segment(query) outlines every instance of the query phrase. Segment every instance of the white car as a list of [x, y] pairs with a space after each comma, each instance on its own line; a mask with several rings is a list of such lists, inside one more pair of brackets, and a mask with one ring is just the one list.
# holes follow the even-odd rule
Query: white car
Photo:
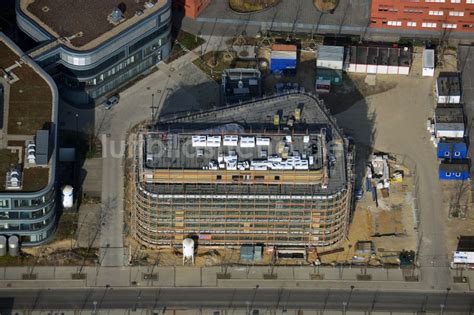
[[114, 95], [108, 99], [103, 103], [105, 109], [109, 110], [110, 109], [114, 106], [119, 103], [120, 98], [118, 94], [117, 94], [115, 95]]

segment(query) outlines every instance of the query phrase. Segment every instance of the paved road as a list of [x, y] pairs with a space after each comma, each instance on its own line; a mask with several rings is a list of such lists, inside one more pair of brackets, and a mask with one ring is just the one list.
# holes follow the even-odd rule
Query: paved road
[[466, 293], [457, 293], [442, 291], [432, 292], [426, 291], [402, 292], [347, 290], [314, 290], [292, 289], [264, 289], [260, 288], [246, 289], [198, 289], [194, 288], [172, 289], [128, 289], [104, 288], [89, 290], [84, 289], [56, 290], [18, 290], [0, 291], [0, 310], [12, 309], [92, 309], [95, 301], [98, 308], [150, 308], [157, 309], [178, 307], [185, 308], [214, 308], [287, 309], [342, 309], [344, 302], [347, 310], [374, 311], [438, 311], [443, 304], [444, 311], [448, 314], [452, 312], [460, 312], [467, 314], [474, 309], [474, 295]]
[[[474, 158], [474, 148], [473, 144], [474, 134], [474, 128], [472, 128], [472, 124], [474, 119], [474, 46], [459, 46], [458, 52], [459, 68], [461, 72], [462, 80], [463, 102], [465, 103], [464, 108], [466, 116], [467, 128], [467, 136], [471, 139], [471, 143], [469, 146], [469, 156], [473, 162]], [[471, 164], [471, 178], [474, 178], [474, 164]], [[472, 184], [473, 185], [472, 190], [474, 190], [474, 180]]]
[[75, 130], [77, 125], [78, 130], [86, 132], [92, 129], [102, 138], [103, 167], [102, 192], [102, 213], [101, 218], [102, 226], [100, 236], [100, 257], [101, 265], [106, 267], [123, 266], [126, 262], [123, 244], [124, 221], [123, 217], [124, 187], [123, 158], [126, 134], [131, 127], [145, 120], [151, 120], [152, 95], [156, 113], [185, 112], [197, 110], [202, 107], [207, 108], [217, 103], [219, 95], [219, 86], [205, 75], [190, 62], [197, 55], [189, 54], [168, 65], [160, 62], [158, 70], [121, 93], [120, 103], [110, 110], [106, 110], [100, 106], [94, 109], [84, 110], [71, 107], [65, 103], [61, 104], [60, 122], [63, 129]]
[[407, 166], [415, 168], [418, 176], [419, 203], [420, 211], [419, 218], [421, 222], [418, 232], [421, 239], [420, 243], [419, 260], [421, 271], [421, 281], [429, 288], [444, 289], [451, 285], [452, 281], [449, 270], [448, 250], [446, 246], [445, 221], [447, 217], [443, 202], [441, 185], [437, 177], [437, 171], [438, 163], [435, 151], [425, 128], [426, 120], [432, 114], [433, 100], [431, 96], [433, 84], [433, 78], [422, 78], [418, 76], [400, 76], [397, 81], [397, 87], [381, 94], [371, 96], [357, 103], [346, 111], [336, 116], [340, 126], [350, 133], [358, 143], [367, 145], [383, 152], [392, 152], [408, 156]]
[[[387, 36], [398, 38], [402, 36], [408, 37], [437, 38], [442, 34], [436, 31], [389, 29], [376, 29], [368, 28], [370, 13], [370, 1], [362, 0], [341, 0], [339, 5], [333, 14], [323, 13], [315, 9], [311, 0], [282, 0], [279, 5], [265, 11], [249, 14], [238, 14], [229, 9], [226, 1], [213, 1], [196, 20], [185, 18], [182, 23], [183, 27], [188, 31], [195, 33], [222, 35], [223, 33], [230, 32], [234, 34], [240, 34], [244, 29], [249, 35], [253, 35], [260, 30], [265, 30], [307, 32], [313, 31], [318, 34], [333, 34], [360, 35], [364, 38], [374, 39], [378, 38], [387, 40]], [[470, 40], [473, 36], [468, 33], [454, 32], [450, 34], [450, 38]]]

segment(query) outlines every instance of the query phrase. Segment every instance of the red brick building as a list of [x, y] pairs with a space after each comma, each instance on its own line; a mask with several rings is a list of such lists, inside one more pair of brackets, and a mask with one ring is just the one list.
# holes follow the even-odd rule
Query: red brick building
[[184, 11], [186, 17], [196, 18], [209, 4], [212, 0], [173, 0], [173, 8], [176, 10], [180, 11]]
[[371, 13], [371, 27], [376, 28], [399, 29], [432, 30], [438, 31], [444, 29], [454, 32], [474, 32], [474, 0], [372, 0]]

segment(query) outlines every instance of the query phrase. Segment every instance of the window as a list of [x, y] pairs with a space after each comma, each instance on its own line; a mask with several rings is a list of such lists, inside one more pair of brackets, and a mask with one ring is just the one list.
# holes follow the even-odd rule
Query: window
[[466, 3], [469, 4], [474, 4], [474, 0], [466, 0]]
[[455, 24], [443, 23], [442, 26], [444, 28], [448, 28], [453, 29], [457, 28], [457, 25]]
[[8, 208], [9, 206], [9, 200], [0, 200], [0, 208]]
[[407, 26], [410, 27], [416, 27], [417, 25], [417, 23], [415, 22], [410, 22], [412, 21], [408, 22], [407, 21]]
[[419, 9], [404, 9], [404, 12], [407, 13], [423, 13], [423, 10]]
[[392, 26], [401, 26], [402, 24], [402, 22], [400, 21], [387, 21], [387, 25]]
[[423, 22], [422, 25], [422, 27], [429, 28], [435, 28], [437, 27], [437, 23]]
[[434, 11], [430, 10], [429, 12], [429, 16], [430, 15], [442, 16], [443, 15], [443, 11]]
[[459, 3], [462, 1], [460, 0], [451, 0], [451, 3]]
[[450, 11], [449, 14], [449, 16], [464, 16], [464, 12], [462, 11]]
[[440, 3], [445, 3], [445, 0], [425, 0], [425, 2]]

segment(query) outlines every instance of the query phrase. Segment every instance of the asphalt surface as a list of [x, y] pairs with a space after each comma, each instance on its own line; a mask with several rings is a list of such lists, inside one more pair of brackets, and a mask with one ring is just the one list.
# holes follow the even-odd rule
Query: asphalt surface
[[[469, 153], [470, 161], [474, 160], [474, 147], [471, 142], [474, 141], [474, 130], [472, 127], [472, 123], [474, 119], [474, 46], [459, 46], [458, 51], [458, 55], [459, 69], [461, 73], [462, 85], [462, 101], [463, 99], [467, 125], [466, 127], [467, 131], [466, 135], [470, 138]], [[474, 178], [474, 166], [471, 162], [471, 171], [470, 169], [471, 178]], [[471, 189], [474, 190], [474, 183], [473, 181]]]
[[344, 302], [348, 311], [409, 311], [413, 312], [436, 311], [443, 307], [445, 313], [458, 312], [469, 314], [474, 308], [474, 295], [470, 293], [457, 293], [445, 291], [415, 292], [362, 291], [357, 289], [337, 290], [270, 289], [255, 288], [249, 289], [208, 289], [188, 288], [176, 289], [172, 288], [160, 289], [120, 289], [107, 287], [102, 289], [38, 290], [10, 290], [0, 291], [0, 310], [19, 309], [31, 309], [35, 310], [46, 309], [92, 309], [95, 304], [98, 309], [119, 309], [147, 308], [157, 309], [178, 307], [183, 308], [214, 308], [219, 309], [226, 308], [233, 309], [237, 308], [260, 309], [318, 309], [323, 310], [342, 309]]
[[[370, 39], [387, 40], [388, 36], [394, 40], [401, 37], [414, 37], [427, 39], [431, 38], [436, 39], [442, 35], [440, 31], [413, 30], [403, 29], [383, 29], [369, 28], [370, 10], [370, 1], [362, 0], [340, 0], [340, 3], [333, 13], [322, 13], [315, 8], [311, 0], [281, 0], [281, 4], [259, 12], [247, 14], [239, 14], [230, 9], [226, 1], [214, 1], [195, 19], [185, 18], [182, 22], [183, 28], [188, 31], [205, 35], [211, 34], [220, 36], [231, 33], [235, 35], [245, 30], [249, 36], [253, 36], [260, 30], [268, 30], [290, 32], [313, 32], [316, 34], [343, 35], [359, 35], [363, 38]], [[465, 32], [451, 32], [448, 37], [455, 39], [468, 40], [472, 39], [472, 34]]]

